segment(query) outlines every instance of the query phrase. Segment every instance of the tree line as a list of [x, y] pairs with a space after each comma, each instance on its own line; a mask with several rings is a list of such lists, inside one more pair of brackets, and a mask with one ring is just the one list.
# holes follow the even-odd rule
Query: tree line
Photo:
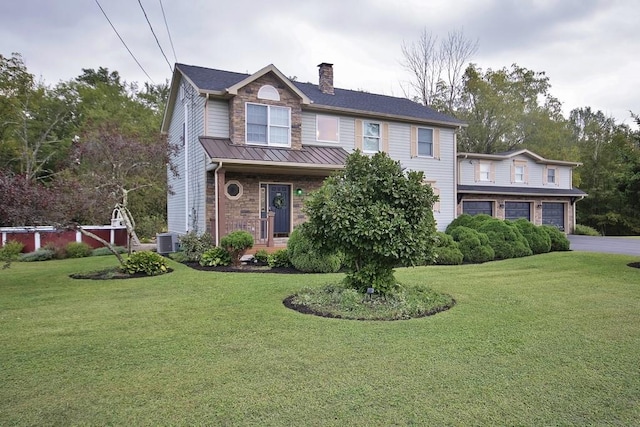
[[[595, 228], [606, 235], [640, 235], [640, 132], [588, 106], [572, 110], [566, 118], [561, 111], [562, 103], [552, 95], [549, 77], [543, 72], [533, 71], [515, 64], [496, 70], [484, 70], [470, 61], [477, 49], [478, 41], [468, 39], [461, 30], [451, 31], [446, 38], [440, 39], [425, 29], [416, 41], [402, 44], [403, 64], [412, 78], [404, 90], [407, 97], [463, 120], [468, 126], [462, 129], [458, 136], [458, 152], [496, 153], [526, 148], [547, 158], [579, 162], [583, 165], [574, 170], [573, 184], [588, 193], [588, 197], [577, 204], [577, 222]], [[630, 118], [640, 127], [640, 118], [630, 110]]]

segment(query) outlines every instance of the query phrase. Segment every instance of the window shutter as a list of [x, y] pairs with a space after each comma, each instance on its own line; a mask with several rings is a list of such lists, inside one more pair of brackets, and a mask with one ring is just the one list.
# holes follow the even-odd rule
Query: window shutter
[[410, 129], [410, 154], [411, 158], [417, 157], [417, 134], [418, 130], [416, 126], [411, 126]]
[[474, 164], [474, 178], [475, 182], [481, 181], [480, 180], [480, 163], [479, 161], [475, 161]]
[[434, 129], [433, 132], [433, 146], [434, 154], [433, 152], [434, 158], [435, 158], [439, 160], [440, 158], [440, 129]]
[[549, 167], [547, 166], [546, 165], [543, 171], [543, 185], [549, 184], [548, 183], [548, 173]]
[[436, 184], [434, 183], [431, 184], [433, 191], [434, 195], [438, 196], [438, 200], [435, 202], [434, 203], [433, 207], [433, 211], [438, 212], [440, 212], [440, 189], [434, 186]]
[[490, 164], [490, 181], [494, 183], [495, 183], [495, 165], [492, 161]]
[[524, 175], [524, 183], [527, 184], [528, 184], [528, 173], [529, 173], [528, 169], [528, 165], [525, 163], [524, 165], [523, 163]]
[[515, 183], [515, 160], [511, 165], [511, 183]]
[[363, 139], [363, 124], [362, 120], [356, 118], [355, 123], [355, 143], [354, 148], [362, 151]]
[[389, 151], [389, 124], [387, 123], [383, 123], [382, 125], [381, 146], [381, 151], [388, 153]]

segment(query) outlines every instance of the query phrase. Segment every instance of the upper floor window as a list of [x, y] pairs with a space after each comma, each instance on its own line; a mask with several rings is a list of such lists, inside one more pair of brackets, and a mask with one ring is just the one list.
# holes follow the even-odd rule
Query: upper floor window
[[363, 121], [363, 152], [374, 153], [380, 151], [381, 129], [380, 123], [373, 122], [367, 121]]
[[491, 163], [481, 162], [479, 165], [479, 180], [482, 181], [487, 181], [487, 182], [491, 180]]
[[317, 141], [328, 142], [339, 142], [339, 118], [334, 116], [318, 115], [316, 117], [316, 137]]
[[260, 99], [263, 99], [276, 101], [280, 101], [280, 96], [277, 90], [277, 89], [270, 85], [264, 85], [259, 89], [257, 97]]
[[527, 165], [526, 161], [515, 160], [513, 164], [512, 171], [512, 182], [517, 183], [527, 183], [528, 179], [527, 178]]
[[290, 108], [267, 105], [246, 103], [246, 142], [254, 144], [289, 146], [291, 130]]
[[425, 128], [417, 128], [417, 152], [418, 156], [427, 157], [434, 157], [434, 148], [433, 129]]
[[525, 166], [523, 165], [516, 165], [515, 168], [515, 182], [524, 183]]
[[546, 182], [549, 184], [555, 184], [556, 182], [556, 169], [554, 168], [547, 168], [546, 175]]

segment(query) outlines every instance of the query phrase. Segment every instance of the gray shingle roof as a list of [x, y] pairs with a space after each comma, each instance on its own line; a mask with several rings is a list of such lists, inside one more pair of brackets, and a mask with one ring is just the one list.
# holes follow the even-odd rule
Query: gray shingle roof
[[574, 197], [578, 196], [587, 196], [587, 193], [579, 189], [575, 188], [568, 189], [550, 188], [513, 187], [503, 186], [475, 185], [458, 185], [457, 190], [459, 194], [500, 194], [504, 195], [557, 196], [570, 196]]
[[[317, 84], [297, 82], [291, 83], [312, 100], [314, 105], [372, 113], [391, 115], [449, 124], [453, 126], [463, 125], [463, 122], [449, 115], [438, 112], [430, 108], [407, 99], [358, 91], [335, 88], [335, 95], [322, 93], [319, 89]], [[232, 72], [176, 63], [177, 68], [201, 90], [206, 91], [223, 91], [246, 78], [250, 75], [248, 74]]]

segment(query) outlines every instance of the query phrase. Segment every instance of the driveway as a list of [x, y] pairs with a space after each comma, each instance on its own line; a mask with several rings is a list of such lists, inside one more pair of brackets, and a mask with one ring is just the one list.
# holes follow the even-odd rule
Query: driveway
[[607, 253], [625, 254], [630, 255], [640, 256], [640, 238], [610, 237], [598, 237], [578, 235], [568, 235], [571, 250], [578, 251], [598, 252]]

